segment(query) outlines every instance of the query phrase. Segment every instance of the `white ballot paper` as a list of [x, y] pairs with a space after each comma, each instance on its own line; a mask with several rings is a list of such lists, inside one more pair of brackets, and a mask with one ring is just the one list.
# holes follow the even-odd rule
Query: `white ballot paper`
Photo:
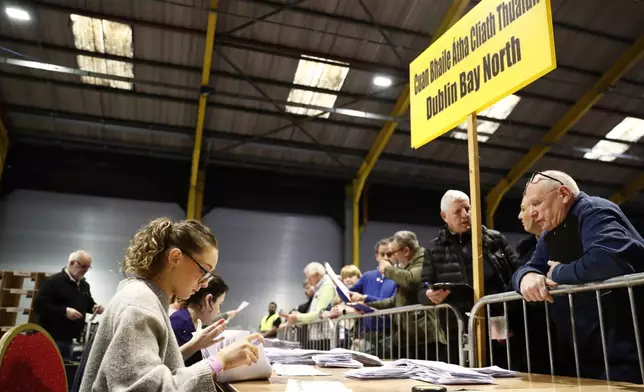
[[[243, 365], [233, 369], [223, 371], [217, 378], [217, 382], [225, 383], [237, 381], [257, 380], [268, 379], [272, 374], [272, 369], [264, 351], [263, 344], [258, 344], [258, 361], [249, 366]], [[222, 333], [223, 341], [207, 349], [202, 350], [202, 354], [204, 358], [214, 355], [220, 350], [236, 341], [249, 335], [250, 331], [227, 330]]]
[[236, 310], [238, 312], [239, 312], [244, 309], [249, 305], [249, 303], [245, 301], [243, 301], [238, 307]]
[[329, 374], [316, 369], [312, 366], [308, 365], [294, 365], [274, 364], [273, 367], [277, 375], [282, 376], [329, 376]]

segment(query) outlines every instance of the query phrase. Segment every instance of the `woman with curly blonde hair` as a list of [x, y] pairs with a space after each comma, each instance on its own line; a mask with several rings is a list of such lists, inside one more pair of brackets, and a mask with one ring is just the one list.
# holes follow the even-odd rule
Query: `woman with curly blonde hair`
[[184, 367], [182, 355], [172, 330], [168, 314], [169, 298], [187, 299], [201, 288], [206, 287], [218, 262], [218, 244], [210, 230], [199, 221], [192, 220], [173, 222], [167, 218], [159, 218], [141, 228], [132, 238], [122, 263], [122, 270], [126, 278], [119, 285], [117, 292], [108, 306], [94, 339], [79, 391], [215, 391], [215, 380], [221, 371], [257, 361], [258, 349], [252, 342], [263, 340], [257, 333], [223, 349], [215, 356], [200, 361], [189, 367]]

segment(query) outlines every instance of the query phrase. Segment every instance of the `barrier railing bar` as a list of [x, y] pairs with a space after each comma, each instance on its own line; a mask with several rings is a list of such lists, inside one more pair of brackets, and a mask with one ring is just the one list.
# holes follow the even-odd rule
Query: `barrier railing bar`
[[[416, 312], [414, 312], [415, 332], [416, 342], [418, 342], [418, 313]], [[415, 344], [415, 359], [419, 359], [418, 356], [418, 344]]]
[[490, 365], [492, 366], [494, 365], [493, 352], [493, 340], [490, 333], [492, 331], [491, 324], [491, 311], [489, 303], [486, 307], [487, 321], [487, 330], [488, 332], [487, 339], [489, 346], [489, 351]]
[[610, 381], [609, 367], [608, 362], [608, 354], [606, 344], [606, 340], [604, 326], [603, 314], [603, 310], [601, 302], [601, 295], [599, 290], [595, 290], [599, 318], [602, 348], [604, 359], [604, 363], [606, 375], [606, 381]]
[[[604, 290], [620, 288], [628, 288], [631, 305], [631, 309], [636, 330], [637, 347], [641, 373], [644, 380], [644, 366], [643, 357], [635, 311], [635, 305], [631, 286], [644, 285], [644, 273], [636, 273], [612, 278], [604, 281], [587, 283], [579, 285], [562, 285], [555, 289], [549, 290], [549, 293], [554, 296], [564, 294], [568, 294], [571, 307], [571, 321], [573, 325], [573, 346], [575, 353], [577, 375], [580, 376], [576, 338], [576, 332], [574, 328], [574, 309], [572, 303], [572, 294], [582, 292], [586, 292], [596, 290]], [[470, 366], [478, 366], [474, 354], [476, 347], [476, 342], [472, 335], [477, 319], [476, 315], [480, 312], [481, 307], [497, 303], [502, 303], [517, 300], [523, 300], [522, 296], [514, 291], [484, 296], [475, 303], [471, 311], [471, 316], [468, 321], [467, 329], [468, 341], [468, 347], [467, 351], [471, 361]], [[554, 373], [554, 366], [551, 334], [549, 321], [547, 321], [547, 326], [551, 367], [551, 372]]]
[[529, 331], [527, 313], [527, 303], [524, 299], [522, 302], [523, 315], [524, 325], [525, 337], [526, 353], [528, 373], [531, 373], [531, 365], [530, 352], [529, 335]]
[[549, 312], [548, 304], [547, 302], [543, 302], [545, 310], [546, 325], [547, 333], [549, 356], [551, 375], [555, 376], [554, 375], [554, 365], [553, 352], [551, 332]]
[[[446, 329], [447, 349], [447, 362], [451, 364], [451, 350], [450, 343], [451, 345], [450, 332], [450, 321], [449, 323], [450, 318], [450, 314], [448, 309], [447, 308], [445, 312], [446, 314]], [[459, 347], [459, 350], [462, 350], [462, 347]]]
[[[428, 332], [426, 327], [425, 330], [425, 343], [424, 341], [425, 349], [425, 360], [427, 360], [429, 359], [429, 355], [428, 338]], [[427, 320], [427, 311], [425, 311], [424, 314], [425, 320]]]
[[577, 340], [576, 335], [576, 331], [574, 317], [574, 306], [572, 293], [569, 293], [568, 295], [570, 314], [571, 328], [572, 332], [573, 344], [574, 357], [575, 361], [576, 374], [579, 379], [580, 377], [580, 370], [578, 354]]
[[636, 342], [638, 358], [642, 379], [644, 382], [644, 364], [640, 339], [639, 327], [637, 317], [635, 306], [635, 302], [633, 292], [633, 288], [628, 286], [628, 291], [629, 299], [633, 321], [634, 331]]
[[506, 324], [506, 334], [508, 337], [506, 344], [507, 365], [508, 369], [511, 369], [511, 349], [509, 336], [510, 330], [510, 325], [508, 315], [507, 302], [503, 303], [504, 312], [504, 316]]
[[[439, 321], [440, 313], [438, 308], [434, 313], [434, 317], [435, 339], [435, 360], [438, 361], [439, 359]], [[425, 323], [427, 329], [427, 320], [425, 320], [426, 325]]]

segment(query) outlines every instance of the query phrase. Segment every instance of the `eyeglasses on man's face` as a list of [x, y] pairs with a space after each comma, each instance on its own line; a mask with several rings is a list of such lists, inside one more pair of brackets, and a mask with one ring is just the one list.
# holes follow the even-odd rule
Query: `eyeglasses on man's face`
[[191, 260], [202, 270], [203, 274], [199, 279], [199, 283], [202, 283], [210, 281], [213, 277], [213, 272], [209, 271], [205, 268], [187, 251], [183, 249], [179, 248], [180, 251], [184, 254]]
[[558, 179], [538, 171], [534, 172], [530, 178], [530, 179], [526, 185], [526, 189], [529, 184], [535, 184], [542, 180], [543, 178], [548, 179], [554, 181], [563, 186], [565, 184], [560, 180]]

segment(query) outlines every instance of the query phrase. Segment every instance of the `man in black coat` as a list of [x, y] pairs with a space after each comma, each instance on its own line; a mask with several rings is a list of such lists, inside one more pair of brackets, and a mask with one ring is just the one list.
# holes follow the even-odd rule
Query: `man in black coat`
[[[418, 301], [425, 305], [447, 303], [459, 309], [463, 313], [470, 311], [473, 305], [473, 267], [472, 258], [470, 205], [468, 195], [460, 191], [448, 190], [441, 200], [441, 216], [446, 224], [439, 232], [437, 237], [430, 242], [426, 249], [426, 254], [421, 281], [425, 284], [418, 288]], [[484, 285], [485, 295], [495, 294], [510, 291], [512, 274], [520, 267], [518, 256], [501, 233], [482, 227]], [[510, 328], [516, 332], [510, 346], [513, 351], [511, 357], [513, 369], [524, 370], [524, 344], [522, 338], [522, 314], [516, 312], [513, 306], [509, 306]], [[494, 364], [508, 367], [505, 341], [507, 337], [499, 336], [501, 343], [494, 341]], [[459, 284], [451, 290], [432, 290], [431, 285], [435, 283], [452, 283]], [[491, 306], [492, 316], [503, 316], [503, 306]], [[452, 339], [457, 334], [451, 334]]]
[[70, 359], [72, 355], [72, 347], [73, 339], [79, 339], [84, 328], [86, 313], [92, 313], [101, 314], [104, 310], [102, 306], [96, 304], [91, 295], [89, 284], [85, 281], [84, 276], [91, 267], [92, 260], [87, 252], [80, 250], [70, 254], [67, 265], [62, 271], [45, 280], [38, 291], [34, 300], [34, 309], [38, 318], [38, 322], [54, 339], [64, 359]]

